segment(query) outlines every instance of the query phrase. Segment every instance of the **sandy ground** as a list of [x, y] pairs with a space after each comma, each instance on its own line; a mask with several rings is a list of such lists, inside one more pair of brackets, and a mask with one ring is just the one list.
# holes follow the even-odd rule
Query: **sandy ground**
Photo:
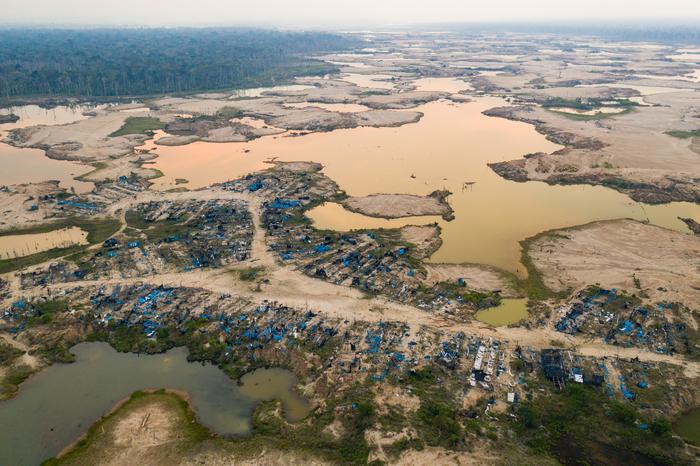
[[[700, 194], [700, 188], [695, 181], [700, 177], [700, 165], [693, 138], [679, 139], [664, 133], [669, 131], [697, 129], [695, 118], [700, 108], [700, 92], [682, 91], [657, 94], [644, 97], [651, 106], [641, 106], [628, 113], [610, 116], [601, 120], [578, 121], [537, 106], [527, 106], [505, 109], [493, 114], [535, 124], [539, 131], [566, 145], [566, 148], [553, 154], [542, 154], [502, 164], [518, 173], [517, 180], [539, 180], [557, 183], [572, 183], [607, 184], [631, 195], [634, 199], [654, 203], [675, 200], [695, 201]], [[609, 94], [624, 95], [627, 89], [608, 89]], [[605, 183], [612, 176], [627, 183]], [[578, 88], [569, 89], [569, 96], [578, 94]], [[496, 171], [509, 178], [503, 171]]]
[[421, 196], [405, 194], [372, 194], [372, 195], [360, 197], [349, 197], [341, 203], [349, 210], [363, 214], [368, 216], [386, 218], [398, 218], [415, 216], [438, 215], [443, 215], [450, 212], [450, 208], [447, 202], [441, 202], [438, 198], [430, 196]]
[[440, 248], [442, 241], [440, 235], [440, 227], [436, 224], [419, 226], [409, 225], [401, 228], [401, 240], [411, 243], [415, 246], [413, 251], [413, 255], [418, 258], [427, 258]]
[[253, 128], [246, 125], [242, 130], [240, 126], [235, 126], [213, 129], [201, 140], [209, 142], [237, 142], [246, 141], [254, 138], [284, 133], [285, 130], [277, 128]]
[[47, 155], [52, 158], [87, 162], [96, 161], [127, 155], [137, 146], [142, 144], [148, 136], [142, 135], [130, 135], [112, 138], [108, 136], [121, 128], [128, 117], [136, 114], [121, 112], [103, 112], [94, 117], [66, 125], [44, 126], [34, 126], [16, 130], [9, 138], [13, 145], [20, 147], [33, 147], [47, 150]]
[[422, 91], [409, 91], [397, 94], [379, 95], [375, 95], [361, 99], [359, 103], [366, 106], [377, 109], [403, 109], [412, 108], [418, 105], [442, 98], [448, 97], [449, 93], [442, 92]]
[[37, 203], [38, 209], [33, 211], [29, 210], [32, 205], [35, 205], [35, 200], [44, 195], [55, 193], [59, 191], [58, 182], [52, 181], [26, 185], [15, 185], [4, 190], [0, 190], [0, 231], [21, 228], [25, 228], [44, 222], [50, 211], [42, 207]]
[[431, 286], [438, 282], [444, 281], [455, 283], [459, 278], [463, 278], [469, 288], [485, 291], [491, 291], [500, 290], [503, 297], [518, 297], [519, 293], [514, 289], [511, 283], [505, 275], [500, 271], [476, 264], [435, 264], [429, 263], [425, 265], [427, 272], [427, 276], [426, 283]]
[[156, 156], [148, 154], [131, 154], [126, 156], [110, 159], [105, 163], [98, 164], [96, 169], [80, 177], [82, 180], [95, 182], [106, 181], [112, 181], [123, 175], [128, 176], [134, 175], [148, 179], [155, 178], [161, 175], [157, 170], [148, 167], [146, 163], [152, 161]]
[[208, 118], [178, 118], [165, 128], [168, 133], [163, 137], [159, 137], [155, 144], [164, 145], [183, 145], [198, 141], [222, 143], [229, 142], [243, 142], [262, 137], [285, 133], [285, 129], [268, 126], [261, 120], [256, 120], [237, 118], [227, 118], [220, 116], [212, 116]]
[[68, 459], [67, 465], [98, 464], [104, 466], [120, 466], [143, 465], [163, 466], [168, 465], [251, 465], [319, 465], [324, 463], [309, 455], [271, 450], [264, 450], [255, 456], [242, 458], [226, 445], [205, 442], [196, 450], [183, 452], [180, 447], [184, 442], [192, 442], [182, 433], [181, 424], [186, 421], [170, 402], [155, 397], [140, 401], [135, 405], [119, 407], [115, 412], [114, 417], [106, 422], [93, 436], [91, 445], [78, 455]]
[[156, 450], [160, 446], [176, 441], [178, 436], [176, 429], [178, 419], [176, 414], [164, 403], [153, 402], [140, 409], [129, 412], [117, 422], [112, 433], [114, 451], [114, 455], [107, 464], [115, 465], [130, 465], [146, 460], [149, 450]]
[[250, 466], [317, 466], [330, 464], [310, 455], [306, 455], [298, 453], [285, 452], [277, 450], [263, 450], [256, 458], [240, 459], [233, 457], [233, 455], [225, 453], [211, 452], [198, 455], [192, 458], [184, 458], [180, 464], [182, 466], [206, 465], [219, 466], [229, 466], [233, 465]]
[[397, 386], [391, 385], [387, 385], [376, 393], [375, 400], [381, 409], [385, 409], [389, 406], [393, 406], [410, 412], [415, 411], [420, 407], [420, 398], [407, 392], [403, 389]]
[[200, 136], [192, 135], [181, 136], [175, 135], [169, 135], [160, 138], [156, 142], [157, 145], [168, 146], [173, 146], [186, 145], [201, 140]]
[[633, 292], [635, 288], [633, 276], [637, 277], [650, 300], [674, 302], [680, 302], [700, 312], [700, 238], [629, 220], [598, 222], [580, 227], [557, 231], [554, 235], [546, 235], [531, 244], [528, 251], [535, 265], [543, 275], [547, 286], [555, 290], [574, 289], [598, 282], [603, 287], [616, 287]]

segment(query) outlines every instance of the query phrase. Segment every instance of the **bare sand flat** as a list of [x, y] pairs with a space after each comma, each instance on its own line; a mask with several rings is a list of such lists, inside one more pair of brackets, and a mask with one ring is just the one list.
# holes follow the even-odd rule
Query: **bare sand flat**
[[415, 216], [438, 215], [445, 215], [452, 211], [446, 201], [435, 195], [422, 196], [406, 194], [374, 194], [361, 197], [351, 197], [343, 201], [343, 205], [349, 210], [373, 217], [392, 218], [398, 218]]
[[635, 277], [650, 299], [657, 301], [680, 302], [700, 312], [700, 238], [630, 220], [620, 220], [594, 223], [579, 227], [551, 232], [540, 237], [529, 245], [528, 252], [538, 270], [542, 273], [546, 285], [554, 290], [561, 291], [597, 283], [604, 287], [615, 287], [631, 291], [636, 290]]
[[517, 297], [518, 293], [513, 286], [504, 273], [488, 267], [474, 264], [426, 264], [427, 276], [426, 283], [431, 286], [438, 282], [446, 281], [454, 284], [459, 279], [464, 279], [468, 287], [484, 291], [493, 291], [500, 290], [503, 297]]

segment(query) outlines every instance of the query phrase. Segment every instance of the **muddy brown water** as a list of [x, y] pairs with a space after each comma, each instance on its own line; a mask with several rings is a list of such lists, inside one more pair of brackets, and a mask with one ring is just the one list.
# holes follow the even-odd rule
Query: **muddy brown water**
[[201, 423], [221, 435], [241, 435], [250, 432], [251, 411], [260, 400], [280, 399], [286, 418], [291, 421], [303, 420], [309, 410], [308, 404], [291, 390], [297, 381], [292, 373], [281, 369], [261, 369], [245, 375], [240, 386], [213, 365], [188, 362], [186, 348], [177, 348], [158, 355], [143, 355], [119, 353], [104, 343], [83, 343], [71, 348], [77, 359], [73, 364], [56, 364], [31, 377], [22, 384], [16, 398], [0, 402], [0, 465], [35, 465], [48, 458], [54, 456], [88, 430], [91, 425], [108, 412], [120, 401], [138, 390], [166, 388], [187, 392], [193, 409]]
[[12, 123], [0, 124], [0, 186], [7, 185], [40, 182], [50, 180], [56, 180], [60, 182], [60, 186], [81, 193], [90, 191], [94, 187], [93, 183], [80, 181], [73, 178], [92, 171], [92, 167], [68, 161], [48, 159], [43, 150], [28, 148], [18, 148], [2, 142], [10, 130], [38, 125], [62, 125], [88, 118], [84, 113], [104, 106], [81, 105], [69, 106], [59, 106], [47, 109], [34, 105], [25, 106], [2, 108], [0, 114], [14, 114], [20, 117], [19, 121]]
[[503, 299], [499, 306], [477, 311], [475, 318], [480, 321], [496, 327], [514, 324], [528, 317], [527, 303], [527, 299], [524, 298], [520, 299]]
[[[0, 142], [0, 187], [15, 184], [36, 183], [51, 180], [59, 181], [59, 185], [66, 189], [81, 193], [89, 192], [94, 187], [93, 183], [80, 181], [73, 178], [93, 171], [92, 167], [72, 162], [66, 161], [49, 159], [41, 149], [19, 148]], [[4, 138], [0, 126], [0, 141]]]
[[541, 182], [517, 183], [503, 179], [488, 167], [488, 163], [516, 159], [527, 153], [555, 151], [561, 147], [548, 141], [528, 124], [482, 115], [483, 110], [506, 104], [501, 98], [481, 97], [471, 103], [433, 102], [414, 109], [425, 113], [420, 122], [396, 128], [360, 128], [305, 135], [301, 137], [271, 136], [245, 143], [214, 144], [202, 142], [176, 147], [155, 146], [158, 157], [153, 166], [164, 173], [164, 177], [154, 180], [156, 190], [176, 187], [175, 178], [190, 180], [185, 186], [194, 189], [236, 178], [270, 166], [263, 162], [271, 156], [283, 161], [310, 160], [323, 163], [324, 172], [349, 194], [358, 196], [376, 193], [406, 193], [424, 195], [438, 189], [448, 189], [454, 194], [448, 199], [457, 217], [450, 223], [437, 217], [383, 221], [347, 211], [330, 202], [309, 212], [318, 227], [342, 231], [438, 221], [442, 229], [443, 246], [430, 258], [434, 262], [489, 264], [525, 277], [525, 269], [520, 263], [520, 241], [542, 231], [616, 218], [634, 218], [680, 231], [690, 232], [678, 216], [700, 220], [700, 205], [681, 203], [651, 206], [635, 202], [625, 195], [607, 188], [584, 185], [572, 186], [551, 186]]
[[29, 255], [49, 250], [55, 248], [62, 248], [78, 244], [87, 244], [87, 232], [77, 227], [65, 228], [43, 233], [11, 235], [6, 235], [0, 236], [0, 259], [7, 259]]

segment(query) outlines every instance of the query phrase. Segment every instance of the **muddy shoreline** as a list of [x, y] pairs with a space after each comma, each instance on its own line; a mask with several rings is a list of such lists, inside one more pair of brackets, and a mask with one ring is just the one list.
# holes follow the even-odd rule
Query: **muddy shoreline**
[[[664, 204], [672, 202], [683, 202], [700, 203], [700, 190], [698, 186], [698, 180], [690, 181], [667, 176], [658, 180], [643, 181], [625, 176], [625, 172], [620, 170], [608, 171], [603, 167], [581, 173], [579, 167], [561, 162], [558, 166], [558, 158], [568, 154], [571, 149], [578, 149], [594, 153], [606, 148], [605, 142], [589, 137], [583, 137], [556, 128], [540, 120], [522, 115], [517, 112], [532, 112], [530, 107], [497, 107], [483, 112], [488, 116], [492, 116], [532, 124], [538, 132], [551, 141], [565, 146], [565, 149], [549, 154], [541, 153], [524, 155], [522, 159], [488, 164], [493, 171], [504, 178], [515, 182], [543, 181], [551, 185], [568, 185], [583, 184], [604, 186], [628, 195], [631, 199], [648, 204]], [[536, 177], [527, 169], [535, 164], [534, 171], [543, 174]]]

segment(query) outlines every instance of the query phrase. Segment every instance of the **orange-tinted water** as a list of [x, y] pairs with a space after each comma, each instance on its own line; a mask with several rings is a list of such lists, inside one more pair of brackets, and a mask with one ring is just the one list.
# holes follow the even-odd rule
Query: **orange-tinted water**
[[[560, 148], [536, 132], [531, 125], [483, 115], [482, 111], [505, 103], [502, 99], [486, 97], [464, 104], [440, 101], [417, 107], [425, 115], [420, 122], [396, 128], [361, 128], [311, 134], [299, 137], [272, 136], [245, 143], [214, 144], [201, 142], [179, 147], [157, 147], [155, 153], [159, 155], [153, 166], [163, 172], [165, 177], [155, 180], [157, 190], [175, 187], [175, 178], [188, 179], [186, 187], [197, 188], [232, 179], [268, 167], [263, 161], [273, 156], [283, 161], [310, 160], [322, 163], [326, 174], [337, 182], [349, 195], [365, 195], [373, 193], [408, 193], [424, 195], [436, 189], [448, 189], [454, 193], [449, 199], [457, 217], [453, 222], [438, 221], [442, 227], [443, 245], [430, 260], [442, 262], [469, 262], [489, 264], [523, 275], [525, 271], [521, 265], [519, 241], [545, 230], [582, 224], [597, 220], [626, 217], [639, 219], [683, 231], [687, 229], [677, 216], [693, 217], [700, 222], [700, 206], [687, 203], [675, 203], [663, 206], [640, 205], [624, 195], [606, 188], [589, 186], [551, 186], [539, 182], [517, 183], [502, 179], [488, 167], [488, 163], [514, 159], [531, 152], [550, 152]], [[320, 228], [343, 230], [376, 226], [378, 220], [351, 213], [331, 203], [309, 212]], [[390, 223], [399, 226], [405, 222], [398, 220]]]

